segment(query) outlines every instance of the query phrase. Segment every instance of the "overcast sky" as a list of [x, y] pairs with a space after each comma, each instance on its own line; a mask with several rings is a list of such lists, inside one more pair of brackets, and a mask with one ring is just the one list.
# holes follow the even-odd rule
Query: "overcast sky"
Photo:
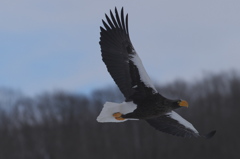
[[62, 90], [85, 93], [97, 88], [103, 88], [114, 83], [101, 59], [99, 43], [99, 27], [104, 16], [111, 9], [124, 7], [125, 13], [129, 13], [129, 27], [131, 40], [152, 80], [156, 83], [167, 83], [179, 78], [190, 81], [198, 78], [202, 76], [204, 72], [217, 72], [233, 69], [240, 70], [240, 0], [203, 0], [199, 1], [189, 0], [153, 0], [149, 1], [143, 0], [72, 0], [2, 0], [0, 8], [0, 87], [6, 87], [20, 90], [24, 93], [30, 95], [38, 94], [44, 91]]

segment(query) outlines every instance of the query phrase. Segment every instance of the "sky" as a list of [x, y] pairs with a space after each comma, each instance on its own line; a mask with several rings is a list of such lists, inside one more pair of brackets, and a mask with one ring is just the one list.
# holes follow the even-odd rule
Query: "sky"
[[144, 65], [146, 70], [154, 83], [164, 84], [179, 79], [193, 81], [203, 76], [205, 72], [219, 72], [233, 69], [240, 70], [240, 0], [203, 0], [199, 1], [187, 0], [153, 0], [149, 1], [143, 0], [40, 0], [33, 1], [31, 0], [2, 0], [0, 7], [0, 88], [10, 88], [21, 91], [25, 94], [33, 96], [42, 92], [61, 90], [77, 93], [88, 93], [95, 89], [99, 89], [113, 85], [114, 83], [101, 59], [101, 55], [99, 43], [101, 20], [105, 18], [104, 13], [109, 14], [109, 10], [111, 9], [124, 7], [124, 11], [129, 14], [129, 24], [130, 38]]

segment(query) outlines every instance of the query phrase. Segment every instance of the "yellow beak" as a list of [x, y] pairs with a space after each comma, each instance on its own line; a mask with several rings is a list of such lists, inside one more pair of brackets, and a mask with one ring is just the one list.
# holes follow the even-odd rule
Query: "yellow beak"
[[188, 102], [184, 100], [183, 100], [179, 102], [179, 106], [189, 107], [188, 106]]

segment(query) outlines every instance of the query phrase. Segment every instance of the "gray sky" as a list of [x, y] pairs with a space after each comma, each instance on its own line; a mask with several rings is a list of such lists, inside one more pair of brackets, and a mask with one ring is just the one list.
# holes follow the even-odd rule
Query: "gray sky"
[[179, 78], [190, 81], [194, 80], [202, 76], [204, 71], [217, 72], [233, 69], [239, 70], [240, 66], [240, 0], [203, 0], [199, 1], [189, 0], [154, 0], [150, 1], [142, 0], [43, 0], [34, 1], [30, 0], [2, 0], [0, 7], [0, 18], [1, 22], [0, 29], [0, 87], [7, 87], [20, 90], [29, 95], [34, 95], [44, 91], [63, 90], [75, 92], [88, 92], [96, 88], [101, 88], [114, 84], [112, 79], [108, 73], [104, 64], [101, 59], [100, 47], [98, 43], [101, 20], [105, 18], [103, 14], [107, 13], [116, 6], [120, 9], [123, 6], [125, 10], [129, 15], [129, 27], [131, 40], [152, 80], [156, 83], [167, 83]]

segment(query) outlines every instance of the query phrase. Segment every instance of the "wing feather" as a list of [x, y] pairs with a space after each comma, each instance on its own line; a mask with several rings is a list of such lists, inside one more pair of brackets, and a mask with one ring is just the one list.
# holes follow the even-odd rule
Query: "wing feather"
[[198, 132], [193, 126], [193, 125], [176, 113], [177, 112], [172, 111], [171, 112], [166, 114], [167, 115], [160, 116], [156, 118], [149, 119], [145, 120], [152, 126], [158, 130], [163, 132], [171, 134], [176, 136], [187, 137], [200, 137], [199, 133]]
[[110, 74], [121, 91], [125, 97], [127, 101], [130, 100], [140, 99], [148, 95], [153, 93], [157, 93], [156, 89], [155, 89], [142, 64], [141, 60], [137, 54], [132, 44], [129, 36], [128, 25], [128, 16], [127, 14], [124, 20], [124, 12], [122, 7], [120, 17], [117, 10], [115, 7], [115, 17], [110, 10], [110, 17], [106, 14], [106, 23], [103, 19], [103, 24], [104, 28], [100, 27], [101, 32], [100, 33], [101, 37], [100, 38], [100, 43], [102, 55], [102, 58]]

